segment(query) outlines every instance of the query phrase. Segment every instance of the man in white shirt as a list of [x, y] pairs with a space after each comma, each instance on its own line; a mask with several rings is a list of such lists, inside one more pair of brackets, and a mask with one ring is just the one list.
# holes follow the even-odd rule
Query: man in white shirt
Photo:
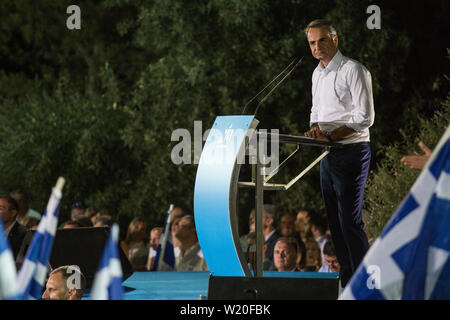
[[207, 271], [208, 268], [199, 244], [196, 232], [194, 217], [191, 215], [185, 215], [174, 225], [175, 235], [180, 240], [180, 252], [178, 256], [176, 256], [176, 271]]
[[341, 267], [340, 271], [342, 286], [346, 285], [362, 260], [369, 247], [367, 237], [363, 229], [364, 225], [361, 212], [365, 186], [369, 169], [371, 155], [369, 143], [370, 139], [369, 128], [374, 123], [374, 111], [371, 76], [369, 71], [360, 63], [344, 56], [338, 49], [338, 37], [336, 31], [328, 20], [313, 20], [305, 30], [312, 54], [319, 62], [312, 76], [312, 104], [310, 119], [310, 130], [304, 135], [322, 141], [333, 141], [346, 145], [342, 148], [332, 148], [330, 152], [321, 162], [321, 188], [332, 238], [335, 246], [337, 258]]
[[156, 257], [157, 253], [158, 246], [160, 242], [160, 239], [162, 235], [163, 229], [162, 227], [155, 227], [150, 231], [150, 235], [149, 246], [150, 246], [149, 251], [147, 266], [147, 270], [150, 271], [153, 269], [154, 261]]
[[28, 217], [33, 218], [39, 221], [41, 220], [42, 216], [40, 213], [33, 209], [29, 207], [29, 201], [27, 193], [23, 190], [22, 189], [18, 189], [11, 192], [10, 196], [15, 199], [18, 204], [18, 208], [17, 219], [20, 223], [23, 223], [24, 218]]

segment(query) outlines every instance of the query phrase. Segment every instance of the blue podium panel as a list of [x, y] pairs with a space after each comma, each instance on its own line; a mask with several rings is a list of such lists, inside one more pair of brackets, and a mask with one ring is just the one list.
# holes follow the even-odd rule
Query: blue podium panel
[[210, 272], [216, 276], [249, 276], [250, 272], [243, 256], [238, 239], [235, 211], [236, 204], [234, 199], [237, 182], [238, 169], [242, 163], [237, 161], [245, 153], [245, 138], [249, 129], [256, 126], [257, 120], [252, 116], [218, 116], [213, 125], [204, 146], [200, 159], [197, 171], [194, 193], [194, 213], [198, 238], [203, 253]]

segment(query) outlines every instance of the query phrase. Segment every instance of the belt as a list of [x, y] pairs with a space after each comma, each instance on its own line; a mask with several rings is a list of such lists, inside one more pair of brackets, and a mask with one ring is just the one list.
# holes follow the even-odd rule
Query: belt
[[363, 146], [370, 145], [370, 142], [366, 141], [362, 142], [352, 143], [346, 144], [342, 144], [337, 148], [340, 149], [345, 148], [349, 148], [357, 146]]

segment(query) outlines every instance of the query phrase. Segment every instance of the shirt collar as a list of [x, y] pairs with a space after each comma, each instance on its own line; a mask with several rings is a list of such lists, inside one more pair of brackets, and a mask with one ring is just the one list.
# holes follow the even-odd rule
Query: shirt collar
[[9, 227], [4, 230], [6, 236], [8, 237], [10, 232], [16, 223], [17, 219], [9, 226]]
[[276, 229], [275, 229], [273, 230], [269, 233], [269, 234], [265, 236], [265, 242], [268, 241], [269, 238], [275, 233]]
[[343, 58], [343, 56], [342, 54], [338, 49], [336, 53], [326, 68], [322, 67], [321, 63], [319, 62], [317, 67], [316, 69], [320, 72], [325, 71], [325, 75], [326, 74], [331, 71], [337, 71], [338, 68]]

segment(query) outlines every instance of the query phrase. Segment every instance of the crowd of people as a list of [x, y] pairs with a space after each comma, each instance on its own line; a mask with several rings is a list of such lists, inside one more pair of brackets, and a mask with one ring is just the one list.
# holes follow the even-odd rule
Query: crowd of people
[[[297, 215], [291, 213], [287, 213], [281, 216], [278, 228], [276, 224], [275, 205], [264, 205], [263, 212], [263, 231], [265, 239], [264, 248], [264, 270], [281, 271], [331, 271], [338, 272], [338, 267], [333, 267], [332, 263], [327, 264], [328, 260], [332, 261], [333, 249], [331, 244], [327, 255], [325, 251], [326, 243], [331, 243], [326, 221], [321, 215], [304, 210], [299, 211]], [[120, 246], [132, 265], [133, 271], [173, 270], [178, 271], [207, 271], [208, 267], [198, 241], [194, 216], [185, 212], [181, 207], [175, 207], [172, 211], [169, 231], [166, 236], [170, 239], [173, 246], [175, 264], [173, 268], [162, 264], [155, 268], [155, 260], [159, 243], [163, 237], [163, 225], [149, 227], [145, 219], [135, 218], [126, 226], [120, 226], [127, 231], [121, 233]], [[42, 216], [39, 212], [29, 207], [28, 195], [22, 190], [15, 190], [8, 194], [0, 195], [0, 211], [5, 232], [11, 245], [13, 255], [16, 260], [27, 230], [36, 229]], [[76, 228], [111, 227], [115, 221], [111, 212], [105, 209], [96, 211], [88, 207], [81, 202], [77, 202], [72, 205], [69, 219], [59, 224], [59, 228]], [[255, 228], [255, 213], [253, 209], [249, 216], [249, 232], [241, 237], [240, 242], [243, 251], [246, 255], [249, 267], [253, 268], [256, 243]]]
[[[325, 217], [319, 214], [309, 210], [300, 210], [297, 214], [291, 213], [286, 213], [280, 216], [279, 226], [275, 223], [276, 217], [274, 205], [267, 204], [263, 206], [263, 233], [265, 241], [263, 248], [264, 255], [263, 268], [268, 271], [298, 271], [321, 272], [339, 272], [339, 267], [327, 223]], [[255, 263], [256, 240], [255, 231], [255, 212], [253, 209], [249, 216], [249, 232], [240, 238], [241, 246], [246, 255], [249, 266], [252, 269]]]

